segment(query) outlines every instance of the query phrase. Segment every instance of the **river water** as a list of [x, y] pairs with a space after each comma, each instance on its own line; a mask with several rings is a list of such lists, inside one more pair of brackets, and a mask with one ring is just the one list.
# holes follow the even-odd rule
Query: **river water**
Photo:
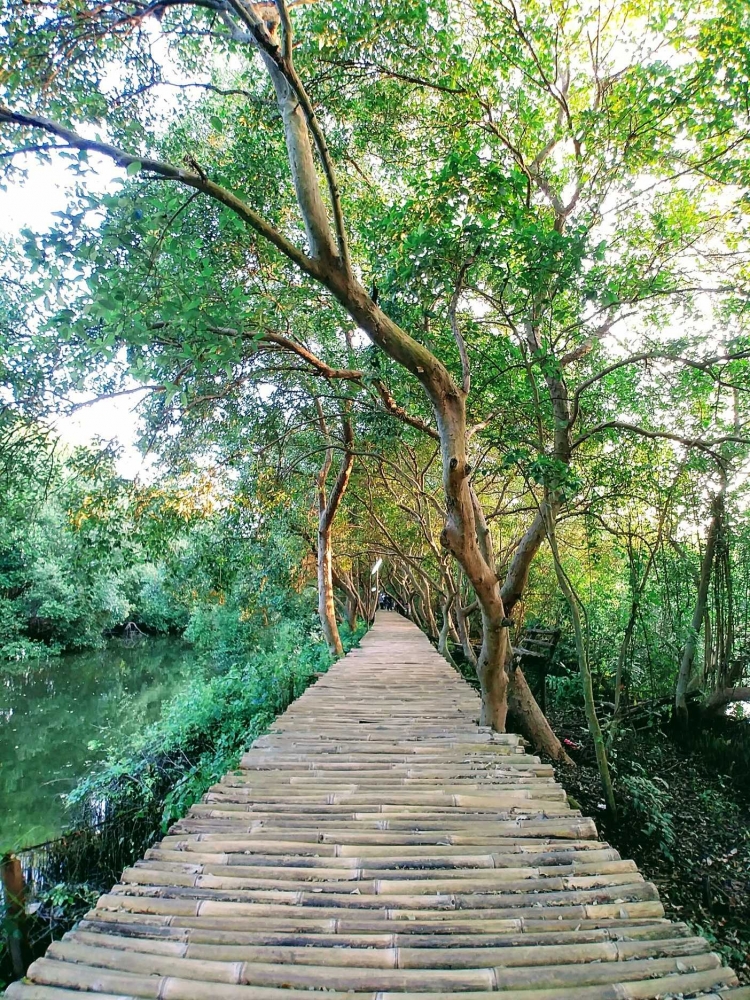
[[131, 644], [113, 639], [104, 650], [18, 664], [0, 665], [0, 853], [54, 839], [64, 830], [67, 820], [63, 796], [103, 758], [103, 746], [112, 735], [133, 732], [158, 718], [162, 703], [185, 685], [195, 664], [195, 655], [180, 639], [142, 638]]

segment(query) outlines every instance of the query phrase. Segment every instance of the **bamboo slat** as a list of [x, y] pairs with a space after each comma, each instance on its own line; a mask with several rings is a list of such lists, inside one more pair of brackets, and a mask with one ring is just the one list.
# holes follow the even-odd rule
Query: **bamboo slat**
[[327, 1000], [484, 1000], [490, 992], [508, 1000], [640, 1000], [687, 995], [713, 1000], [750, 1000], [750, 988], [738, 988], [735, 974], [683, 924], [666, 921], [656, 888], [644, 880], [633, 863], [599, 840], [594, 823], [571, 808], [549, 765], [526, 753], [522, 738], [477, 726], [478, 699], [414, 626], [397, 615], [382, 612], [360, 648], [333, 666], [256, 741], [236, 769], [223, 777], [97, 904], [78, 925], [30, 968], [26, 980], [8, 987], [10, 1000], [77, 1000], [78, 994], [94, 991], [103, 1000], [308, 1000], [311, 990], [325, 990]]

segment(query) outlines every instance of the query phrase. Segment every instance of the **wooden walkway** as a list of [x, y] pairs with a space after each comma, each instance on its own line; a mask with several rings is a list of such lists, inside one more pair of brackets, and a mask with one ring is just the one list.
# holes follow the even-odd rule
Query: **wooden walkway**
[[97, 905], [76, 928], [31, 966], [27, 981], [7, 990], [13, 1000], [72, 1000], [77, 992], [93, 991], [105, 998], [141, 997], [156, 1000], [307, 1000], [311, 990], [325, 991], [332, 1000], [348, 997], [393, 1000], [483, 999], [492, 992], [508, 1000], [592, 1000], [694, 996], [749, 1000], [750, 988], [736, 989], [736, 980], [703, 939], [666, 920], [654, 886], [643, 880], [635, 865], [598, 840], [594, 823], [569, 807], [550, 767], [524, 752], [519, 738], [477, 728], [478, 698], [434, 650], [415, 626], [394, 614], [382, 613], [360, 647], [334, 666], [278, 719], [271, 734], [257, 740], [238, 770], [226, 775]]

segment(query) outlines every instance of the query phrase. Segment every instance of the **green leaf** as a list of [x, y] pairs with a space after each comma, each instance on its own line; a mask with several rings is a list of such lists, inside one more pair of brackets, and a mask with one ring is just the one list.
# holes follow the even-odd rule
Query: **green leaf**
[[128, 166], [126, 171], [128, 176], [133, 176], [141, 171], [142, 167], [142, 163], [139, 161], [132, 161]]

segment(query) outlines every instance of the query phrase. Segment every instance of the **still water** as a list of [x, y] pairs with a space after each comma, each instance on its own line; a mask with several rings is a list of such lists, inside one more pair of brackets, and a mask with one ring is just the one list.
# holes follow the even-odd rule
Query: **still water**
[[143, 638], [132, 645], [115, 639], [103, 650], [11, 665], [0, 664], [0, 852], [40, 843], [58, 836], [67, 824], [63, 796], [103, 758], [103, 745], [113, 735], [135, 731], [158, 717], [162, 703], [185, 686], [195, 665], [195, 654], [179, 640]]

